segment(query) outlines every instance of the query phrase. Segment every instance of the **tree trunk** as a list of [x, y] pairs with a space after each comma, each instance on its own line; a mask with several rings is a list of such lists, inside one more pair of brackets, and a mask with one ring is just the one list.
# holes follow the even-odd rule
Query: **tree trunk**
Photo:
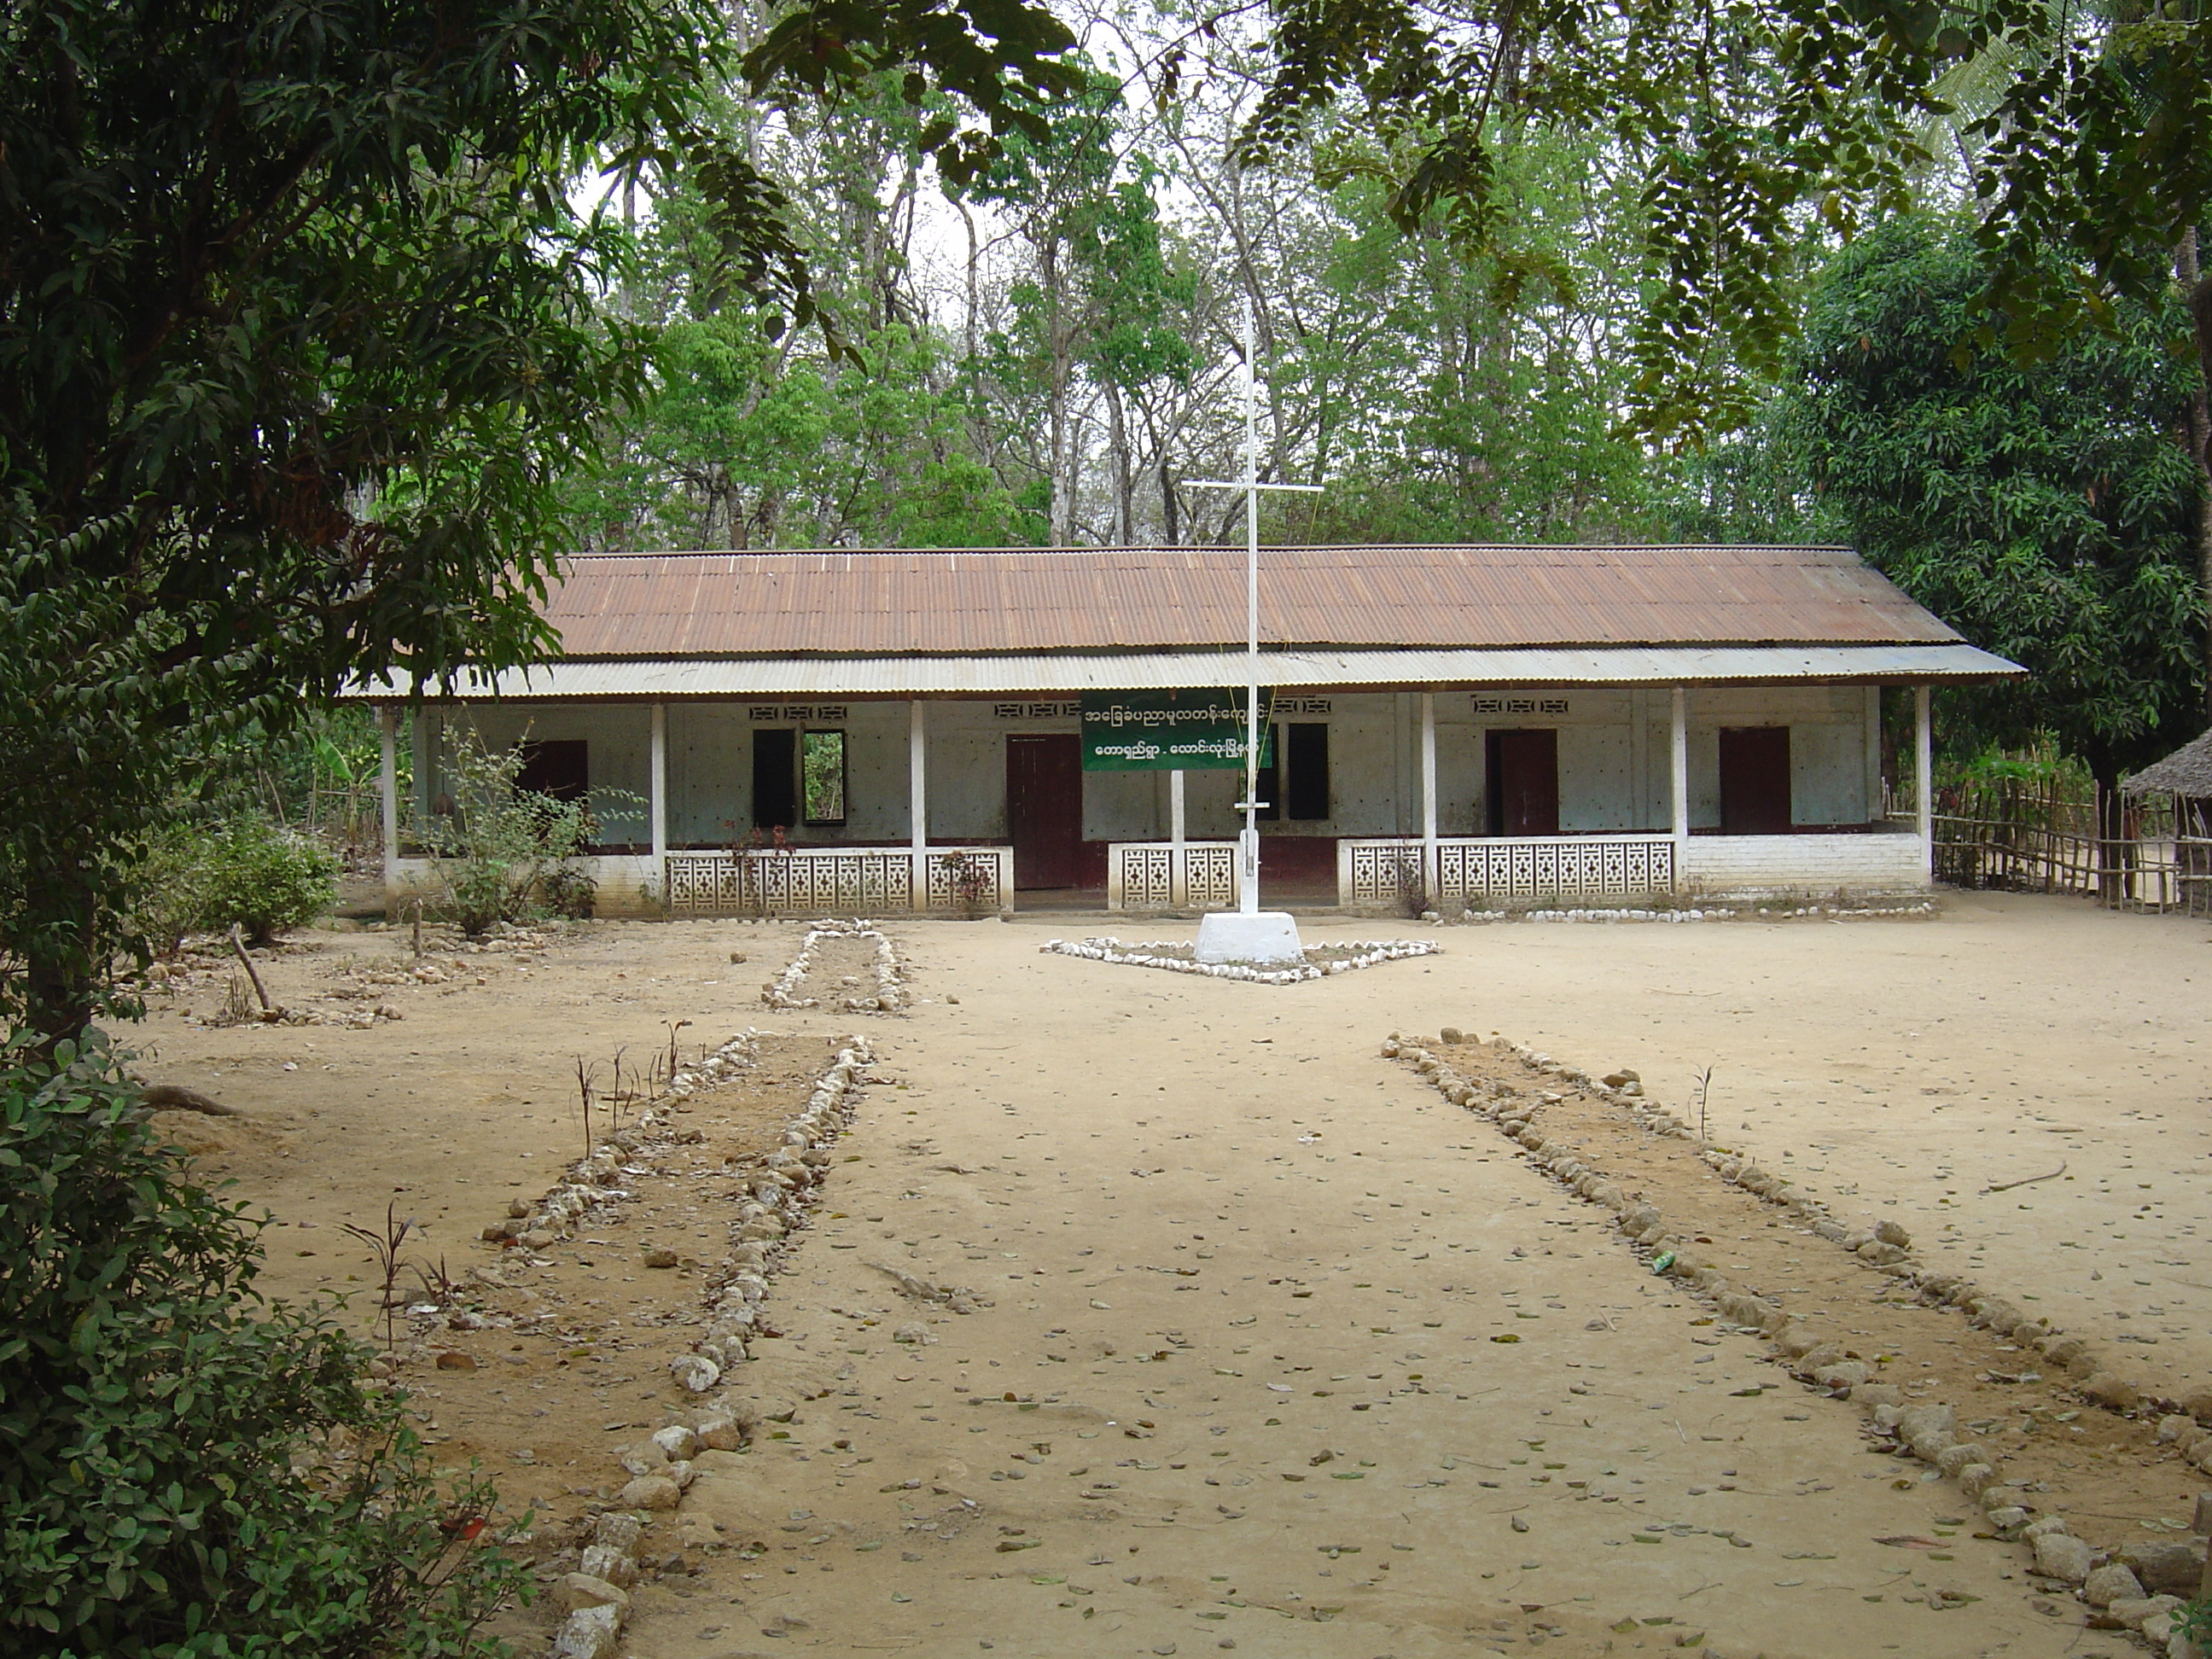
[[2202, 374], [2200, 387], [2185, 410], [2188, 442], [2201, 479], [2197, 530], [2200, 586], [2204, 600], [2206, 674], [2204, 687], [2207, 717], [2212, 720], [2212, 279], [2201, 272], [2197, 228], [2192, 226], [2185, 232], [2177, 251], [2176, 272], [2191, 316]]
[[965, 362], [972, 367], [978, 355], [976, 326], [979, 305], [980, 249], [975, 218], [964, 202], [956, 198], [951, 200], [965, 227], [967, 249], [964, 270], [964, 307], [963, 331]]
[[1048, 236], [1041, 246], [1040, 275], [1046, 298], [1045, 319], [1048, 362], [1049, 505], [1048, 530], [1050, 545], [1063, 549], [1072, 544], [1074, 468], [1068, 408], [1068, 390], [1072, 372], [1069, 331], [1064, 328], [1057, 245]]
[[1129, 441], [1120, 389], [1109, 382], [1103, 388], [1109, 418], [1109, 440], [1114, 499], [1113, 545], [1126, 547], [1133, 544], [1133, 485]]
[[[38, 891], [30, 908], [38, 937], [22, 963], [22, 1016], [24, 1030], [36, 1035], [37, 1052], [50, 1056], [58, 1042], [78, 1039], [93, 1019], [99, 1000], [97, 969], [81, 943], [95, 936], [95, 902], [86, 884], [58, 868], [33, 873]], [[64, 848], [52, 849], [62, 855], [56, 864], [66, 858]]]
[[2120, 908], [2125, 901], [2128, 873], [2132, 865], [2132, 848], [2123, 845], [2126, 830], [2125, 801], [2119, 790], [2119, 765], [2101, 746], [2086, 757], [2094, 781], [2097, 887], [2100, 902], [2107, 908]]

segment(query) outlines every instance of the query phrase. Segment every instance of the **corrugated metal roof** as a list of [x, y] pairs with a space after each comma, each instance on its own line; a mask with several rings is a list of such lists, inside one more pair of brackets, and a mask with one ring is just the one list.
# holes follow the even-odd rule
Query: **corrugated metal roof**
[[[1244, 554], [1238, 549], [1133, 548], [1105, 550], [640, 554], [580, 556], [569, 562], [546, 608], [569, 657], [690, 658], [811, 653], [869, 655], [1241, 647], [1245, 638]], [[1467, 544], [1262, 549], [1261, 640], [1279, 645], [1365, 647], [1687, 644], [1937, 643], [1960, 637], [1844, 548], [1765, 546], [1546, 546]]]
[[[459, 693], [465, 698], [653, 699], [775, 697], [959, 697], [1242, 685], [1247, 672], [1243, 652], [1206, 651], [620, 661], [568, 659], [465, 682]], [[1929, 645], [1350, 651], [1274, 650], [1261, 653], [1261, 683], [1284, 690], [1451, 685], [1477, 687], [1710, 684], [1794, 681], [1863, 683], [1972, 682], [2006, 678], [2023, 672], [2002, 659], [1959, 642]], [[405, 691], [383, 684], [349, 695], [389, 701]]]

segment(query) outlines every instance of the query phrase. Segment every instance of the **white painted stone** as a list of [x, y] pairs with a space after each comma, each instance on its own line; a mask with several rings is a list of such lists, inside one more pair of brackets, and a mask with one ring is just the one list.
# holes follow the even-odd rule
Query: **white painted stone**
[[1274, 963], [1303, 962], [1303, 951], [1294, 920], [1287, 912], [1261, 912], [1253, 915], [1218, 911], [1202, 917], [1194, 955], [1202, 963]]
[[581, 1608], [571, 1613], [561, 1629], [553, 1650], [555, 1659], [605, 1659], [614, 1651], [618, 1640], [622, 1621], [622, 1610], [611, 1604]]
[[2046, 1533], [2033, 1540], [2036, 1571], [2072, 1584], [2081, 1584], [2088, 1577], [2094, 1564], [2094, 1552], [2087, 1543], [2062, 1533]]
[[583, 1574], [626, 1589], [635, 1582], [636, 1572], [635, 1563], [626, 1552], [607, 1544], [595, 1543], [584, 1547], [578, 1569]]
[[573, 1613], [587, 1607], [607, 1607], [627, 1612], [630, 1600], [625, 1590], [611, 1582], [580, 1571], [566, 1575], [554, 1585], [553, 1600], [567, 1612]]

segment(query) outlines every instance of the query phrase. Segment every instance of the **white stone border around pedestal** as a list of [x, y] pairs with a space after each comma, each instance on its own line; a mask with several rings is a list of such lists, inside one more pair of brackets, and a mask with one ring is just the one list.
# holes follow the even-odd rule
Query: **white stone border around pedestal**
[[1194, 959], [1201, 964], [1249, 963], [1268, 966], [1304, 963], [1304, 955], [1294, 919], [1285, 912], [1224, 912], [1208, 914], [1201, 919], [1194, 948]]
[[1045, 953], [1217, 978], [1267, 984], [1291, 984], [1321, 979], [1394, 960], [1437, 953], [1438, 946], [1431, 941], [1371, 941], [1340, 948], [1353, 953], [1318, 962], [1304, 957], [1288, 967], [1266, 968], [1237, 963], [1201, 963], [1188, 954], [1194, 947], [1182, 941], [1124, 941], [1110, 937], [1091, 937], [1078, 942], [1052, 939], [1039, 948]]

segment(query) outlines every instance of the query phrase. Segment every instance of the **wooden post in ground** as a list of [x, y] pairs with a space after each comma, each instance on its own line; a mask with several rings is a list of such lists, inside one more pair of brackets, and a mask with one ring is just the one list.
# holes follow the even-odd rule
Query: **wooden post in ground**
[[264, 985], [244, 944], [240, 925], [234, 923], [229, 929], [229, 941], [235, 955], [245, 969], [250, 980], [262, 1011], [265, 1014], [271, 1011], [272, 1006]]
[[398, 880], [398, 854], [396, 751], [396, 716], [389, 704], [379, 706], [376, 712], [380, 758], [380, 786], [383, 884], [385, 891], [387, 920], [395, 919], [392, 909]]
[[[2212, 1492], [2201, 1492], [2197, 1495], [2191, 1531], [2202, 1536], [2212, 1531]], [[2208, 1553], [2207, 1562], [2200, 1578], [2198, 1601], [2212, 1600], [2212, 1553]]]

